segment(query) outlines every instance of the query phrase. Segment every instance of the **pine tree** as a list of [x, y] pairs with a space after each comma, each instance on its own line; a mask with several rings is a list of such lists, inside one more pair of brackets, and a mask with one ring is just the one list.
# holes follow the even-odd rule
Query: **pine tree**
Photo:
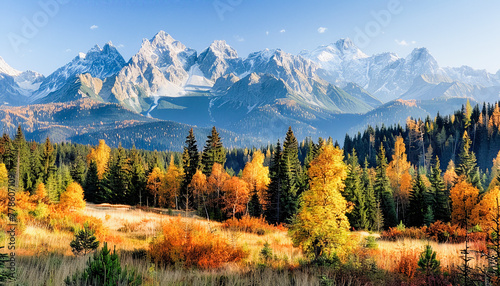
[[354, 208], [346, 215], [349, 219], [350, 225], [358, 229], [365, 229], [367, 225], [367, 216], [365, 204], [366, 200], [362, 188], [362, 181], [361, 183], [362, 172], [358, 162], [358, 157], [354, 148], [351, 156], [351, 154], [348, 155], [347, 164], [347, 175], [345, 183], [344, 195], [347, 201], [354, 203]]
[[436, 156], [435, 164], [433, 166], [431, 172], [431, 176], [430, 180], [431, 184], [431, 193], [433, 194], [434, 198], [433, 212], [435, 220], [439, 220], [447, 223], [450, 219], [450, 215], [451, 213], [449, 205], [449, 193], [448, 193], [443, 179], [441, 176], [440, 161], [438, 157]]
[[211, 171], [214, 163], [218, 163], [224, 166], [226, 159], [226, 152], [224, 148], [221, 140], [215, 126], [212, 129], [211, 135], [208, 135], [207, 138], [208, 138], [202, 154], [201, 164], [203, 167], [203, 172], [206, 176], [210, 176]]
[[424, 217], [427, 213], [429, 216], [432, 212], [428, 214], [428, 207], [431, 207], [432, 205], [423, 180], [423, 175], [418, 172], [413, 182], [412, 190], [410, 194], [410, 201], [408, 211], [408, 218], [407, 225], [410, 226], [420, 227], [420, 226], [424, 225]]
[[463, 148], [459, 156], [459, 163], [456, 168], [456, 173], [459, 178], [461, 177], [465, 178], [466, 181], [470, 183], [475, 187], [482, 191], [482, 188], [480, 179], [480, 175], [478, 169], [476, 165], [477, 163], [475, 155], [470, 149], [471, 141], [466, 131], [465, 130], [463, 137]]
[[298, 209], [298, 197], [301, 191], [301, 171], [302, 173], [300, 162], [298, 158], [298, 144], [291, 127], [289, 127], [283, 146], [283, 152], [281, 160], [282, 162], [282, 178], [281, 183], [282, 189], [280, 197], [281, 201], [280, 206], [281, 212], [279, 221], [283, 222], [289, 222]]
[[109, 190], [106, 192], [112, 196], [109, 200], [116, 203], [129, 203], [131, 199], [131, 173], [132, 169], [130, 163], [130, 161], [127, 157], [124, 149], [120, 145], [113, 159], [104, 183], [104, 186]]
[[43, 182], [46, 183], [50, 175], [55, 173], [56, 169], [55, 162], [55, 158], [54, 149], [50, 140], [48, 136], [43, 146], [43, 152], [41, 155], [41, 160], [40, 160], [43, 166], [42, 175]]
[[395, 227], [397, 224], [397, 220], [393, 195], [390, 186], [390, 182], [388, 178], [386, 173], [387, 167], [387, 159], [385, 154], [385, 150], [382, 144], [381, 145], [377, 157], [376, 177], [375, 178], [374, 190], [378, 200], [380, 201], [383, 215], [386, 227]]
[[436, 257], [436, 253], [429, 244], [427, 244], [424, 251], [420, 254], [420, 257], [418, 263], [418, 270], [425, 274], [426, 277], [440, 272], [440, 262]]
[[366, 212], [366, 219], [367, 217], [366, 225], [361, 228], [373, 230], [377, 229], [376, 225], [377, 217], [377, 207], [378, 203], [373, 186], [372, 180], [369, 173], [368, 164], [368, 160], [366, 156], [365, 160], [362, 177], [362, 184], [364, 191], [364, 195], [366, 200], [365, 204]]
[[268, 222], [273, 223], [279, 223], [284, 222], [280, 219], [281, 217], [281, 202], [282, 180], [282, 158], [281, 145], [278, 139], [271, 163], [270, 170], [270, 182], [267, 193], [267, 200], [268, 204], [266, 207], [266, 218]]
[[26, 141], [22, 130], [21, 125], [19, 125], [17, 131], [15, 138], [13, 141], [13, 148], [11, 156], [14, 163], [14, 168], [11, 169], [14, 173], [16, 191], [26, 189], [25, 183], [32, 180], [27, 180], [26, 176], [29, 176], [29, 169], [30, 165], [29, 158], [30, 158], [28, 145]]
[[143, 161], [134, 145], [134, 147], [131, 152], [131, 176], [130, 180], [131, 186], [131, 198], [130, 203], [135, 204], [139, 203], [142, 207], [143, 202], [143, 198], [146, 194], [145, 192], [146, 182], [146, 178]]
[[122, 269], [120, 264], [119, 257], [115, 250], [112, 253], [108, 248], [107, 244], [105, 241], [103, 248], [95, 252], [92, 258], [89, 258], [86, 269], [82, 272], [78, 271], [72, 276], [68, 276], [65, 280], [65, 284], [69, 286], [90, 285], [100, 285], [104, 286], [121, 285], [137, 286], [142, 284], [142, 278], [134, 271], [128, 271], [127, 268]]
[[185, 145], [182, 158], [183, 159], [184, 177], [182, 184], [181, 191], [181, 198], [182, 200], [181, 207], [185, 207], [185, 203], [186, 203], [185, 199], [188, 193], [188, 186], [190, 183], [199, 166], [200, 162], [200, 158], [197, 146], [197, 142], [194, 135], [193, 129], [191, 128], [187, 137], [186, 138]]
[[85, 255], [95, 250], [99, 247], [99, 241], [96, 239], [94, 230], [90, 229], [88, 222], [85, 222], [83, 229], [76, 231], [74, 235], [74, 239], [71, 241], [70, 246], [75, 256]]
[[95, 162], [91, 161], [87, 172], [84, 185], [85, 195], [85, 200], [96, 203], [102, 203], [108, 201], [108, 195], [102, 186], [101, 180], [99, 179], [98, 174], [97, 166]]

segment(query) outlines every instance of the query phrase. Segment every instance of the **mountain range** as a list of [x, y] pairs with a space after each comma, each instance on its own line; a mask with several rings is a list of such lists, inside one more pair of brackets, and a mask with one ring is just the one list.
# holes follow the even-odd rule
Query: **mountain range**
[[[17, 72], [0, 57], [0, 102], [4, 106], [2, 110], [26, 105], [67, 103], [87, 99], [124, 108], [130, 118], [142, 115], [145, 119], [140, 121], [142, 125], [150, 118], [207, 128], [214, 125], [235, 134], [246, 135], [267, 142], [279, 138], [288, 126], [292, 126], [299, 137], [330, 136], [340, 138], [347, 132], [355, 132], [365, 124], [388, 124], [403, 123], [407, 116], [433, 115], [445, 101], [457, 110], [467, 99], [477, 102], [491, 102], [500, 99], [500, 71], [494, 74], [464, 66], [456, 68], [441, 67], [426, 48], [416, 48], [405, 59], [391, 52], [368, 56], [348, 39], [342, 39], [334, 43], [294, 55], [278, 49], [257, 51], [243, 58], [224, 41], [215, 41], [201, 52], [191, 49], [161, 30], [150, 40], [144, 39], [138, 52], [127, 62], [110, 41], [101, 48], [97, 45], [84, 54], [80, 53], [73, 60], [46, 77], [33, 71]], [[73, 134], [60, 140], [77, 137]]]

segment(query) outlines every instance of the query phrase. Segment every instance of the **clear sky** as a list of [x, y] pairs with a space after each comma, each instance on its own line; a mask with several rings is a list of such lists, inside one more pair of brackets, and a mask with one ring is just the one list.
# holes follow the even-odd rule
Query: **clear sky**
[[389, 51], [405, 57], [415, 47], [427, 47], [442, 67], [467, 65], [495, 73], [500, 67], [500, 1], [486, 0], [382, 0], [195, 0], [25, 0], [0, 0], [0, 56], [13, 67], [20, 70], [31, 69], [47, 75], [74, 58], [78, 52], [85, 52], [97, 44], [101, 46], [111, 40], [127, 60], [139, 50], [143, 38], [152, 38], [159, 30], [163, 30], [186, 45], [200, 52], [215, 40], [225, 40], [238, 51], [240, 56], [245, 57], [251, 52], [269, 48], [280, 48], [285, 51], [296, 54], [303, 49], [310, 49], [334, 42], [341, 38], [350, 37], [368, 55]]

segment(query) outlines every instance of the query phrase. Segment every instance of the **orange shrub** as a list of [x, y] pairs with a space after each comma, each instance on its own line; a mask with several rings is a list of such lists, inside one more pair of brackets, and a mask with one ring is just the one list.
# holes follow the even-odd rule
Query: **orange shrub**
[[193, 224], [187, 225], [182, 223], [179, 217], [168, 222], [163, 225], [163, 236], [153, 241], [150, 245], [149, 252], [153, 261], [162, 266], [175, 265], [187, 267], [197, 267], [203, 269], [211, 269], [221, 267], [224, 263], [239, 261], [247, 255], [240, 247], [231, 246], [226, 239], [210, 232], [204, 227], [198, 224]]
[[226, 229], [234, 231], [238, 231], [250, 233], [254, 233], [259, 235], [263, 235], [268, 232], [280, 230], [287, 230], [283, 225], [275, 226], [270, 225], [265, 221], [263, 217], [257, 218], [246, 215], [240, 219], [232, 218], [227, 220], [223, 222], [221, 226]]
[[395, 241], [399, 239], [405, 238], [418, 239], [426, 239], [427, 235], [425, 231], [426, 227], [425, 226], [421, 228], [409, 227], [411, 228], [406, 228], [402, 230], [397, 228], [397, 227], [390, 228], [387, 230], [382, 232], [381, 234], [381, 238], [386, 240]]
[[396, 266], [396, 272], [400, 273], [411, 279], [414, 277], [417, 271], [418, 264], [419, 254], [416, 250], [404, 250], [401, 254], [400, 260], [398, 262]]

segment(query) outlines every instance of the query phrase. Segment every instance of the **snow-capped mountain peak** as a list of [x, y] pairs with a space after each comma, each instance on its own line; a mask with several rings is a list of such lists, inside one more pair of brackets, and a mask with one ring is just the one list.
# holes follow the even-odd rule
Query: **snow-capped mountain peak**
[[217, 40], [213, 42], [212, 42], [210, 46], [208, 47], [207, 51], [209, 50], [210, 51], [220, 58], [231, 59], [238, 58], [238, 55], [236, 50], [230, 46], [223, 40]]
[[1, 73], [6, 74], [12, 76], [16, 76], [21, 74], [21, 71], [16, 70], [6, 63], [2, 57], [0, 57], [0, 75]]

